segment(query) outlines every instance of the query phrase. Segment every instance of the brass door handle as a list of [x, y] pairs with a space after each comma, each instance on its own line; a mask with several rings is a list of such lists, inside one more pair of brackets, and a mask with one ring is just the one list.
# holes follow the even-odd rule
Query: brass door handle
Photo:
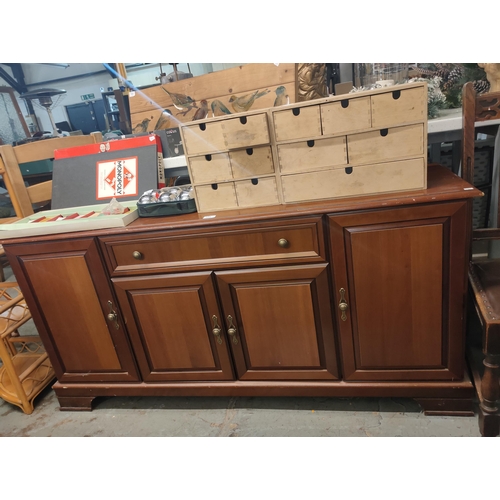
[[227, 318], [228, 324], [228, 328], [227, 332], [230, 336], [232, 340], [233, 344], [237, 345], [238, 344], [237, 331], [234, 325], [233, 324], [233, 319], [231, 315], [228, 315]]
[[143, 254], [142, 253], [138, 251], [134, 251], [132, 255], [133, 255], [134, 259], [141, 260], [143, 258]]
[[341, 297], [338, 305], [339, 309], [341, 312], [341, 319], [346, 322], [347, 318], [346, 312], [348, 308], [348, 305], [345, 298], [345, 289], [341, 288], [339, 291]]
[[218, 344], [222, 344], [221, 331], [220, 326], [219, 328], [217, 316], [213, 315], [212, 318], [212, 320], [214, 324], [214, 326], [212, 330], [213, 335], [216, 337], [216, 340]]
[[107, 316], [108, 321], [113, 322], [114, 322], [115, 326], [115, 329], [119, 329], [118, 315], [114, 309], [113, 308], [113, 303], [110, 301], [107, 302], [110, 309], [110, 311]]
[[284, 238], [282, 238], [278, 240], [278, 245], [283, 248], [287, 248], [290, 245], [288, 240]]

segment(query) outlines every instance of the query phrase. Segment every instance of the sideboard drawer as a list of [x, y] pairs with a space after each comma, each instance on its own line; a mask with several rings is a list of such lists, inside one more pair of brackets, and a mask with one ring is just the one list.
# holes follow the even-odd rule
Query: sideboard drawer
[[213, 269], [233, 263], [252, 265], [261, 265], [267, 261], [279, 261], [291, 259], [301, 259], [309, 262], [324, 261], [325, 255], [321, 217], [311, 217], [290, 222], [251, 224], [243, 229], [241, 225], [207, 230], [162, 232], [154, 235], [148, 234], [104, 237], [100, 238], [109, 270], [112, 275], [141, 274], [163, 270], [175, 270], [188, 267], [193, 269], [208, 268]]
[[261, 145], [270, 143], [269, 131], [266, 112], [258, 114], [245, 116], [238, 118], [234, 118], [221, 121], [225, 142], [225, 148], [229, 149], [248, 148], [246, 147]]

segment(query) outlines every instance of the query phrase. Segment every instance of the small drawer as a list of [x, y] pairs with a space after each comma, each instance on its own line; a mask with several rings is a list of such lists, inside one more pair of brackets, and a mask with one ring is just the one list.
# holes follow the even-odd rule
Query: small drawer
[[235, 182], [236, 195], [239, 207], [249, 207], [274, 205], [279, 204], [276, 181], [275, 177], [264, 177], [245, 180]]
[[274, 127], [277, 142], [312, 137], [317, 137], [321, 135], [321, 128], [320, 107], [316, 105], [312, 106], [297, 107], [275, 112], [273, 113]]
[[427, 120], [427, 93], [425, 87], [418, 87], [413, 89], [401, 90], [394, 90], [390, 92], [375, 95], [371, 96], [372, 118], [372, 127], [377, 128], [388, 127], [413, 122]]
[[323, 135], [329, 135], [347, 133], [363, 130], [371, 128], [371, 102], [370, 97], [365, 97], [361, 98], [349, 98], [321, 105], [321, 118], [323, 130]]
[[260, 265], [264, 263], [293, 258], [294, 262], [301, 261], [313, 262], [324, 261], [325, 251], [322, 230], [321, 217], [315, 216], [291, 221], [271, 221], [246, 224], [242, 223], [214, 228], [198, 228], [194, 230], [172, 230], [153, 233], [102, 237], [100, 240], [108, 267], [112, 275], [129, 274], [149, 274], [168, 269], [175, 271], [180, 268], [198, 269], [202, 268], [215, 269], [233, 264]]
[[393, 128], [383, 129], [375, 131], [351, 135], [347, 136], [348, 162], [351, 165], [358, 165], [413, 156], [423, 155], [424, 140], [423, 133], [423, 124], [417, 124]]
[[200, 213], [205, 212], [229, 209], [233, 209], [238, 207], [235, 189], [233, 182], [226, 182], [224, 183], [214, 183], [207, 185], [195, 186], [195, 196], [197, 208]]
[[229, 156], [227, 153], [209, 153], [203, 156], [189, 157], [188, 159], [191, 181], [195, 184], [200, 184], [216, 182], [228, 181], [232, 179], [232, 174]]
[[182, 127], [182, 133], [185, 151], [187, 155], [196, 155], [221, 151], [226, 149], [222, 126], [222, 122], [218, 121], [213, 122], [205, 122], [193, 125]]
[[333, 138], [329, 138], [277, 145], [280, 168], [281, 173], [286, 174], [286, 173], [303, 172], [311, 170], [318, 170], [327, 167], [335, 167], [347, 164], [346, 137], [337, 137]]
[[264, 146], [262, 147], [252, 147], [241, 150], [231, 151], [229, 152], [229, 156], [232, 172], [233, 179], [239, 179], [270, 174], [274, 173], [275, 170], [270, 146]]
[[324, 199], [412, 190], [417, 189], [426, 189], [426, 166], [423, 158], [414, 159], [339, 169], [283, 176], [282, 181], [284, 198], [286, 203], [290, 203]]
[[269, 132], [266, 113], [244, 116], [228, 119], [220, 121], [224, 138], [224, 149], [229, 149], [244, 148], [257, 145], [270, 144]]

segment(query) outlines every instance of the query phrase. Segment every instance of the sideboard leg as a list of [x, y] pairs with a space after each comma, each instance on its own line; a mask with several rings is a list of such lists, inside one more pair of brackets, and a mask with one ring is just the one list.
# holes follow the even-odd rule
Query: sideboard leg
[[92, 402], [95, 398], [94, 396], [74, 397], [68, 397], [58, 396], [57, 395], [60, 407], [60, 411], [92, 411]]
[[481, 382], [481, 400], [479, 406], [479, 428], [482, 436], [487, 437], [496, 437], [500, 432], [500, 416], [498, 403], [500, 398], [500, 384], [499, 380], [500, 364], [500, 356], [486, 354], [483, 362], [484, 366], [484, 373]]
[[417, 403], [422, 407], [425, 415], [446, 416], [474, 416], [474, 404], [472, 399], [462, 399], [440, 398], [414, 398]]

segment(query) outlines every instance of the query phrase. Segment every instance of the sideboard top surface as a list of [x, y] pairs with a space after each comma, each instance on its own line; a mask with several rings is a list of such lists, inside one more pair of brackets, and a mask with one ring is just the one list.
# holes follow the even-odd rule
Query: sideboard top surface
[[[446, 168], [440, 165], [428, 165], [428, 189], [421, 190], [342, 198], [315, 202], [307, 202], [285, 205], [280, 205], [223, 211], [212, 214], [206, 213], [195, 213], [163, 217], [139, 218], [125, 227], [85, 231], [71, 233], [71, 238], [131, 233], [179, 228], [189, 228], [215, 226], [222, 224], [273, 219], [280, 219], [292, 217], [344, 212], [356, 210], [365, 210], [409, 206], [425, 203], [449, 201], [472, 198], [484, 195], [480, 191], [469, 184]], [[68, 234], [53, 234], [0, 240], [1, 244], [7, 245], [11, 243], [17, 244], [38, 241], [49, 241], [69, 237]]]

